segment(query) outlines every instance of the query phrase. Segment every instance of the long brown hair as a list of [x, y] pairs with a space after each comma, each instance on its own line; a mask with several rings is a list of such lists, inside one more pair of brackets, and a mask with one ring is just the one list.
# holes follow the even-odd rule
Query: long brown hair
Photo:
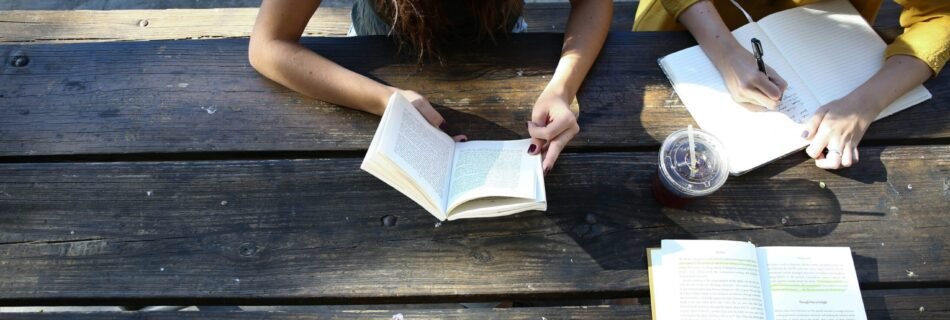
[[420, 63], [427, 57], [435, 56], [440, 59], [440, 46], [460, 36], [467, 37], [473, 37], [478, 41], [488, 39], [494, 42], [496, 34], [509, 32], [510, 24], [523, 9], [524, 0], [453, 0], [459, 1], [462, 8], [477, 26], [477, 30], [472, 31], [464, 30], [460, 31], [456, 15], [450, 17], [446, 3], [452, 0], [374, 0], [375, 7], [383, 20], [389, 23], [392, 28], [392, 34], [398, 39], [402, 46], [409, 46], [417, 56]]

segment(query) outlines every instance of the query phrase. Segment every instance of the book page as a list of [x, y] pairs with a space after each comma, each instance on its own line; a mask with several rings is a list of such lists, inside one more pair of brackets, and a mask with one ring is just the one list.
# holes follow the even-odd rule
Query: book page
[[437, 205], [444, 215], [445, 209], [445, 203], [451, 173], [450, 169], [455, 147], [455, 141], [445, 133], [431, 126], [402, 95], [397, 93], [395, 98], [391, 99], [384, 116], [391, 116], [381, 136], [380, 150], [410, 177]]
[[[413, 178], [380, 151], [384, 133], [391, 134], [397, 133], [387, 131], [391, 126], [393, 115], [398, 112], [391, 112], [383, 115], [375, 133], [373, 139], [361, 164], [360, 168], [376, 177], [406, 196], [424, 208], [424, 209], [440, 219], [445, 219], [439, 204], [432, 200], [427, 193], [420, 188]], [[396, 93], [390, 97], [390, 105], [397, 97]]]
[[[794, 68], [822, 105], [829, 103], [848, 94], [865, 82], [883, 67], [886, 44], [847, 0], [833, 0], [820, 2], [772, 14], [760, 20], [759, 24]], [[932, 96], [923, 86], [918, 86], [893, 103], [879, 115], [878, 119], [926, 100]]]
[[659, 62], [672, 82], [675, 90], [692, 116], [702, 129], [710, 132], [722, 141], [729, 153], [731, 174], [737, 175], [807, 146], [807, 141], [801, 137], [802, 125], [820, 105], [769, 38], [753, 22], [733, 31], [733, 36], [751, 53], [751, 38], [755, 37], [762, 42], [765, 62], [774, 69], [788, 82], [789, 86], [777, 111], [768, 111], [764, 109], [750, 110], [733, 100], [720, 73], [698, 45], [666, 56]]
[[766, 306], [774, 320], [866, 320], [866, 315], [850, 250], [846, 247], [764, 247], [758, 249], [758, 257], [763, 276]]
[[755, 247], [747, 242], [712, 240], [663, 240], [660, 250], [650, 250], [650, 269], [652, 288], [653, 309], [658, 320], [674, 319], [685, 320], [716, 320], [755, 319], [766, 320], [766, 314]]
[[470, 200], [485, 197], [504, 197], [528, 199], [534, 200], [537, 193], [536, 177], [540, 167], [540, 155], [531, 155], [526, 152], [530, 144], [530, 139], [507, 141], [473, 141], [458, 143], [455, 148], [455, 152], [451, 175], [452, 178], [448, 194], [448, 212], [452, 212], [454, 208]]

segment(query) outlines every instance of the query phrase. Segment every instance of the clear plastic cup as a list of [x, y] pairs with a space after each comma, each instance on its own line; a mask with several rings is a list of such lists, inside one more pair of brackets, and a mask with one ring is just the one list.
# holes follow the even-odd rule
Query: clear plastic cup
[[[725, 183], [729, 174], [727, 153], [722, 144], [716, 137], [705, 131], [693, 128], [678, 130], [667, 137], [660, 148], [658, 170], [653, 182], [653, 193], [656, 199], [665, 206], [672, 207], [681, 207], [687, 203], [693, 198], [709, 195], [717, 190]], [[692, 134], [694, 156], [690, 154], [690, 130]]]

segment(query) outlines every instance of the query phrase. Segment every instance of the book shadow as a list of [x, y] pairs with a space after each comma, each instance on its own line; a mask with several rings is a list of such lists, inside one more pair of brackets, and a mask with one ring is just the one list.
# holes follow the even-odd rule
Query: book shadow
[[446, 127], [445, 131], [452, 136], [462, 134], [466, 134], [469, 140], [514, 140], [528, 137], [527, 128], [521, 133], [516, 132], [494, 122], [478, 115], [457, 110], [433, 103], [433, 107], [446, 119]]
[[[338, 38], [305, 37], [300, 41], [304, 46], [346, 68], [383, 84], [403, 89], [416, 91], [428, 99], [435, 109], [445, 118], [449, 135], [466, 134], [471, 140], [506, 140], [527, 138], [527, 128], [520, 128], [531, 116], [531, 106], [556, 68], [560, 56], [562, 41], [553, 41], [558, 36], [547, 34], [517, 34], [497, 38], [493, 41], [461, 42], [446, 46], [438, 57], [433, 56], [420, 63], [410, 49], [397, 47], [395, 39], [384, 36], [366, 36]], [[374, 117], [362, 113], [359, 118], [366, 118], [368, 126]], [[486, 120], [492, 118], [502, 125]], [[522, 88], [510, 89], [514, 85]], [[358, 112], [347, 112], [348, 116]]]

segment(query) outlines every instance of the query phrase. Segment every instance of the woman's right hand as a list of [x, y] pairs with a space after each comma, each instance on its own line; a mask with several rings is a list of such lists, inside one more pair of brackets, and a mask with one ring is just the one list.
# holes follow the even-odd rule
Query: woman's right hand
[[678, 18], [696, 39], [700, 46], [724, 78], [728, 90], [735, 101], [753, 110], [762, 108], [775, 109], [780, 101], [787, 84], [773, 68], [766, 66], [767, 75], [759, 71], [754, 56], [737, 41], [725, 24], [711, 1], [699, 1], [688, 7]]
[[773, 110], [779, 105], [788, 83], [772, 68], [766, 65], [767, 75], [759, 70], [754, 55], [741, 47], [737, 46], [722, 58], [715, 65], [722, 75], [733, 100], [741, 104], [764, 107]]
[[[431, 125], [443, 131], [446, 131], [446, 122], [442, 116], [435, 110], [427, 99], [415, 91], [409, 90], [404, 90], [396, 88], [395, 90], [404, 96]], [[452, 137], [456, 141], [463, 142], [467, 141], [467, 135], [457, 135]]]

